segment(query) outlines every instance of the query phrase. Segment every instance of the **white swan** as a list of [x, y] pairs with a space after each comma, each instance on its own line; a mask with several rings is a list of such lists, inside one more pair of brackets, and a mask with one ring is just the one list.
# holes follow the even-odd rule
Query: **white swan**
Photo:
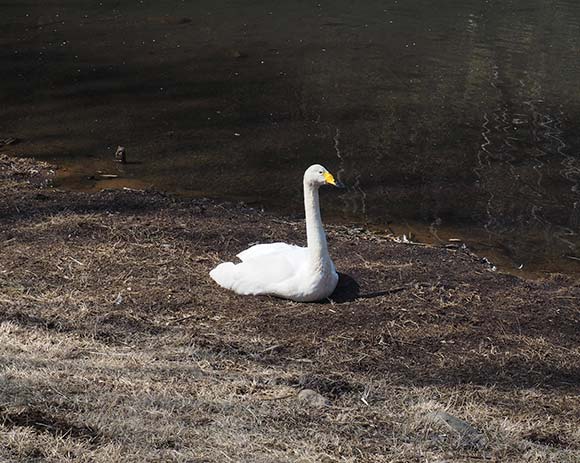
[[303, 181], [307, 239], [307, 248], [283, 243], [260, 244], [253, 246], [237, 255], [242, 262], [237, 264], [230, 262], [221, 263], [210, 272], [210, 276], [221, 286], [242, 295], [271, 295], [296, 301], [305, 302], [321, 300], [331, 295], [337, 285], [339, 277], [328, 252], [326, 237], [322, 223], [319, 204], [319, 187], [326, 184], [338, 186], [333, 176], [322, 165], [312, 165], [305, 172]]

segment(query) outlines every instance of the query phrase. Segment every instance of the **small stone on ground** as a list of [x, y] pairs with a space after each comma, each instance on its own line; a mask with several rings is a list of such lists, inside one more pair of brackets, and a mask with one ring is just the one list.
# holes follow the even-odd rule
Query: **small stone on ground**
[[302, 402], [314, 407], [323, 407], [329, 405], [328, 399], [323, 396], [315, 391], [310, 389], [304, 389], [298, 394], [297, 399]]

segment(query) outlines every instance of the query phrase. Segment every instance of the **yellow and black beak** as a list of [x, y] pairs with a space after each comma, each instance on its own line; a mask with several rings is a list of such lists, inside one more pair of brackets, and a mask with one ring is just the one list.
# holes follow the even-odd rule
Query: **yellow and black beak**
[[340, 181], [336, 181], [334, 177], [331, 173], [327, 172], [324, 173], [324, 177], [325, 179], [327, 184], [329, 184], [339, 188], [344, 188], [344, 186]]

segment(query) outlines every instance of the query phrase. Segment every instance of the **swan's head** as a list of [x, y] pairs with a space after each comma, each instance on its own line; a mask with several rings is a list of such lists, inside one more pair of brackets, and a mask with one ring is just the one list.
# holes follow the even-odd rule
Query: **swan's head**
[[342, 185], [334, 179], [333, 175], [325, 168], [320, 165], [316, 164], [311, 166], [305, 171], [304, 178], [304, 183], [317, 187], [328, 184], [339, 187]]

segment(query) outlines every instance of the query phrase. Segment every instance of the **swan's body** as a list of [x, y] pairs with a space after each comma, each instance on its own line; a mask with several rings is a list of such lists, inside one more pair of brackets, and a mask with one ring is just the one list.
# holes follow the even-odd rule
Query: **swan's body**
[[221, 286], [243, 295], [271, 295], [302, 302], [317, 301], [330, 296], [338, 284], [338, 275], [328, 252], [327, 244], [320, 213], [318, 189], [321, 185], [328, 184], [336, 185], [334, 178], [325, 168], [319, 165], [313, 165], [307, 169], [304, 175], [304, 198], [307, 234], [307, 247], [301, 247], [284, 243], [258, 244], [236, 255], [242, 262], [237, 264], [230, 262], [220, 264], [210, 272], [210, 276]]

